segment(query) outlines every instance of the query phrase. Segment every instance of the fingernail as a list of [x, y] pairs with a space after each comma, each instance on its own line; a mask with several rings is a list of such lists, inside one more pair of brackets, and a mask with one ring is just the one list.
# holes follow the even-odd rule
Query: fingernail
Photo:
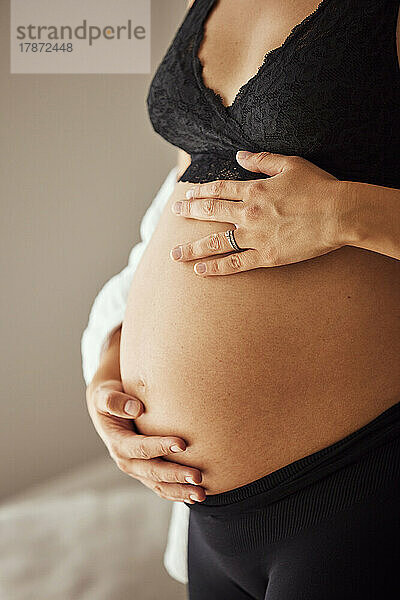
[[186, 482], [187, 482], [194, 485], [198, 485], [190, 476], [186, 476], [185, 478]]
[[176, 445], [172, 445], [170, 449], [171, 449], [172, 452], [180, 452], [184, 450], [185, 449], [180, 448], [179, 446], [175, 444]]
[[199, 500], [195, 495], [191, 495], [189, 496], [191, 500], [198, 502]]
[[186, 191], [185, 197], [188, 199], [189, 199], [193, 198], [194, 194], [194, 190], [192, 189], [190, 189]]
[[176, 214], [180, 214], [181, 213], [182, 203], [181, 201], [178, 201], [174, 203], [172, 208], [173, 210]]
[[172, 258], [176, 260], [180, 259], [182, 256], [182, 250], [180, 246], [173, 248], [171, 252]]
[[252, 153], [248, 151], [238, 151], [236, 154], [236, 158], [240, 160], [241, 159], [245, 159], [249, 157]]
[[206, 267], [205, 263], [197, 263], [194, 268], [196, 272], [200, 274], [200, 273], [204, 273], [206, 271]]
[[128, 400], [125, 404], [124, 409], [126, 413], [132, 416], [134, 416], [137, 414], [138, 410], [138, 403], [132, 400]]

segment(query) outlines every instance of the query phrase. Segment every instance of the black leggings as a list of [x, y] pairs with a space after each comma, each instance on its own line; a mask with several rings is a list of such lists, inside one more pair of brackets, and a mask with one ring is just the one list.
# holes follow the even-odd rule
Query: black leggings
[[400, 598], [400, 401], [369, 423], [339, 441], [248, 484], [220, 494], [208, 495], [203, 503], [187, 504], [190, 509], [188, 554], [189, 600], [388, 600]]

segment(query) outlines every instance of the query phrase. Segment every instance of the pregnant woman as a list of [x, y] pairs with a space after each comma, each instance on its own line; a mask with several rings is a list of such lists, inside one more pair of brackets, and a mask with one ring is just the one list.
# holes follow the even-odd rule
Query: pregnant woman
[[[396, 35], [399, 1], [308, 0], [283, 4], [275, 0], [194, 0], [153, 79], [147, 100], [153, 128], [179, 149], [183, 167], [134, 274], [122, 328], [118, 330], [88, 388], [88, 405], [94, 424], [120, 467], [171, 500], [184, 500], [190, 512], [188, 551], [189, 595], [191, 599], [318, 600], [389, 597], [389, 592], [400, 592], [396, 567], [400, 532], [400, 260], [400, 76]], [[134, 435], [127, 412], [136, 417]]]

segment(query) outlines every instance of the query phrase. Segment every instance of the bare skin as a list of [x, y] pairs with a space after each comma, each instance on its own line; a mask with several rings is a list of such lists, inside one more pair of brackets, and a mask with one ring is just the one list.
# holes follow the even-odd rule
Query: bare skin
[[345, 247], [314, 259], [280, 267], [248, 270], [231, 276], [202, 278], [194, 275], [192, 262], [173, 263], [169, 256], [170, 249], [183, 240], [199, 239], [212, 232], [226, 230], [230, 224], [176, 218], [171, 211], [172, 204], [191, 184], [179, 183], [171, 197], [134, 276], [121, 336], [121, 372], [124, 389], [142, 400], [146, 411], [135, 421], [139, 431], [146, 435], [179, 435], [189, 444], [186, 451], [172, 460], [201, 469], [205, 493], [217, 493], [242, 485], [330, 444], [365, 424], [394, 403], [400, 395], [400, 374], [397, 366], [400, 353], [400, 261], [355, 248]]
[[262, 62], [266, 52], [281, 45], [293, 27], [315, 10], [319, 3], [317, 0], [305, 0], [281, 3], [277, 0], [253, 0], [247, 3], [240, 0], [219, 0], [214, 6], [205, 23], [205, 34], [198, 55], [203, 65], [203, 82], [222, 97], [225, 106], [232, 104], [239, 88], [255, 74]]
[[134, 419], [143, 413], [144, 407], [139, 399], [124, 392], [121, 380], [119, 364], [120, 342], [120, 327], [111, 337], [108, 347], [102, 354], [99, 367], [87, 389], [87, 402], [88, 410], [96, 430], [106, 446], [112, 459], [123, 472], [140, 481], [161, 497], [171, 500], [191, 503], [203, 500], [205, 496], [203, 488], [199, 487], [202, 477], [200, 470], [162, 461], [163, 457], [173, 456], [186, 450], [186, 442], [177, 436], [143, 436], [134, 432]]
[[[227, 229], [230, 223], [213, 223], [178, 219], [172, 215], [171, 206], [177, 200], [181, 200], [190, 184], [177, 184], [135, 277], [124, 324], [121, 348], [121, 364], [124, 392], [142, 400], [144, 412], [136, 419], [137, 428], [145, 435], [181, 436], [188, 448], [178, 456], [162, 452], [172, 472], [179, 463], [198, 470], [207, 493], [217, 493], [248, 482], [333, 442], [366, 423], [395, 402], [400, 393], [400, 378], [397, 367], [400, 345], [398, 309], [400, 297], [399, 263], [393, 259], [357, 248], [344, 247], [328, 255], [277, 269], [259, 269], [217, 279], [199, 280], [193, 273], [193, 263], [172, 264], [168, 252], [177, 244]], [[231, 104], [240, 86], [254, 74], [266, 51], [281, 44], [292, 27], [316, 8], [317, 2], [292, 3], [282, 14], [282, 5], [275, 0], [246, 3], [245, 16], [241, 13], [243, 3], [219, 1], [208, 21], [200, 55], [205, 83], [221, 95], [226, 105]], [[121, 468], [134, 476], [138, 469], [134, 462], [119, 458]], [[180, 151], [180, 166], [183, 171], [190, 158]], [[183, 484], [173, 492], [186, 498]], [[167, 497], [165, 488], [158, 484], [157, 494]], [[239, 61], [232, 69], [232, 55]], [[105, 439], [110, 440], [111, 432], [103, 433]], [[113, 385], [118, 387], [120, 379], [116, 376]], [[265, 21], [265, 12], [274, 17]]]

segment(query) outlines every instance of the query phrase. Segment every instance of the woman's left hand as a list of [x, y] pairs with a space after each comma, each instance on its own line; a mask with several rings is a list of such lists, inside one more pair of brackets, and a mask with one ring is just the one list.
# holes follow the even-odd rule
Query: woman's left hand
[[242, 251], [233, 252], [224, 232], [218, 232], [197, 240], [178, 246], [171, 250], [171, 258], [178, 261], [191, 261], [230, 252], [227, 256], [196, 263], [193, 270], [201, 276], [231, 274], [256, 268], [278, 266], [298, 262], [325, 254], [346, 244], [341, 227], [341, 213], [346, 184], [303, 158], [265, 152], [257, 153], [239, 153], [236, 158], [240, 165], [247, 170], [267, 174], [271, 177], [246, 181], [218, 180], [207, 183], [193, 185], [186, 193], [186, 200], [175, 202], [172, 209], [175, 214], [188, 218], [210, 221], [235, 223], [234, 238]]

